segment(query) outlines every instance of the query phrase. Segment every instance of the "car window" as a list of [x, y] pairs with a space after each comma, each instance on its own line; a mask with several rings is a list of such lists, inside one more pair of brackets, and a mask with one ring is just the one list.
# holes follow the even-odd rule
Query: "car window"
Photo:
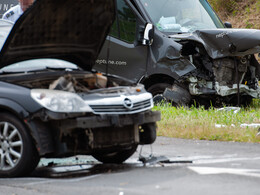
[[110, 33], [109, 34], [114, 37], [119, 38], [118, 25], [118, 23], [117, 18], [116, 18], [112, 26], [111, 27]]
[[136, 23], [136, 17], [132, 10], [131, 9], [125, 2], [124, 0], [117, 0], [117, 12], [116, 19], [111, 29], [110, 35], [120, 39], [124, 41], [129, 43], [133, 43], [135, 41]]

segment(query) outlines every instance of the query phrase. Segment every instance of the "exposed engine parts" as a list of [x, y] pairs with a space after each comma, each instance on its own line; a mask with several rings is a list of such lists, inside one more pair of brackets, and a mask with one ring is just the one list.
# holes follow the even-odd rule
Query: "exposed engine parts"
[[84, 77], [79, 80], [76, 79], [76, 78], [71, 75], [69, 75], [63, 76], [58, 79], [54, 81], [50, 84], [49, 89], [53, 89], [66, 91], [75, 92], [75, 91], [86, 92], [92, 89], [103, 88], [105, 88], [107, 85], [107, 77], [106, 77], [101, 74], [85, 74]]
[[194, 100], [198, 101], [203, 100], [203, 101], [207, 100], [211, 104], [216, 105], [218, 101], [222, 104], [248, 104], [252, 98], [260, 98], [260, 91], [258, 83], [260, 76], [259, 72], [260, 66], [254, 55], [236, 56], [230, 56], [219, 58], [212, 58], [201, 44], [193, 41], [179, 41], [183, 46], [182, 53], [183, 57], [190, 60], [196, 67], [196, 70], [191, 73], [187, 74], [185, 80], [181, 79], [175, 82], [171, 88], [167, 88], [164, 92], [164, 96], [169, 100], [178, 105], [188, 105]]
[[[100, 73], [83, 73], [79, 72], [77, 73], [63, 72], [58, 75], [55, 73], [56, 74], [49, 73], [47, 77], [46, 75], [40, 76], [38, 75], [33, 81], [28, 79], [28, 77], [34, 77], [34, 75], [32, 74], [15, 76], [15, 77], [11, 76], [8, 80], [13, 83], [16, 83], [23, 86], [30, 88], [39, 88], [44, 89], [59, 90], [71, 92], [91, 92], [91, 90], [96, 89], [103, 89], [109, 87], [115, 87], [119, 85], [117, 81], [117, 78], [109, 77], [105, 76]], [[124, 81], [123, 83], [121, 80], [120, 85], [124, 85]]]

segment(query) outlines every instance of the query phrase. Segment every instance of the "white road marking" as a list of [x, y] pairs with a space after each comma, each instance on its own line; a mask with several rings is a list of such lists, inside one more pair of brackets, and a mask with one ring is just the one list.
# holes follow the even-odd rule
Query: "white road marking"
[[201, 159], [195, 160], [194, 159], [193, 164], [206, 164], [221, 163], [231, 162], [238, 161], [251, 161], [260, 160], [260, 157], [250, 158], [222, 158], [212, 157], [212, 159]]
[[224, 168], [206, 167], [187, 167], [191, 170], [201, 175], [206, 175], [223, 174], [230, 174], [246, 176], [252, 177], [256, 177], [260, 178], [260, 169], [240, 169]]

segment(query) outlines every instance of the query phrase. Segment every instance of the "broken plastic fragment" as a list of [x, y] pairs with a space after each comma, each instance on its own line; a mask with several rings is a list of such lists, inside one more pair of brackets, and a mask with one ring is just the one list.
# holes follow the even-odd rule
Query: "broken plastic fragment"
[[166, 162], [170, 160], [168, 158], [164, 156], [160, 156], [156, 157], [157, 156], [152, 156], [146, 157], [140, 156], [139, 158], [139, 162], [140, 160], [144, 165], [148, 164], [152, 165], [150, 164], [156, 164], [162, 162]]
[[260, 129], [260, 123], [253, 123], [251, 124], [242, 124], [239, 126], [243, 128], [248, 127], [256, 128], [259, 127]]
[[[255, 123], [249, 124], [243, 123], [245, 124], [241, 124], [240, 127], [243, 128], [248, 128], [246, 127], [253, 128], [259, 128], [258, 132], [259, 131], [260, 131], [260, 123]], [[229, 127], [229, 126], [221, 124], [215, 124], [216, 129], [217, 128], [220, 128]], [[237, 127], [233, 124], [231, 124], [230, 127]], [[258, 133], [260, 136], [260, 132]]]
[[[216, 129], [217, 128], [221, 128], [228, 127], [227, 125], [217, 124], [215, 124]], [[233, 124], [231, 124], [230, 127], [235, 127], [235, 125]]]
[[216, 111], [233, 111], [234, 113], [235, 114], [239, 112], [241, 108], [239, 107], [223, 107], [225, 108], [221, 108]]

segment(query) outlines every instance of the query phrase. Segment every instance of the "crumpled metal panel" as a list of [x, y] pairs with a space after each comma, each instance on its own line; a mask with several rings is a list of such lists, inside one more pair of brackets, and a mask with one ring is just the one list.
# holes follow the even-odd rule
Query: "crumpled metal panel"
[[172, 38], [177, 41], [180, 40], [189, 40], [198, 42], [202, 44], [205, 48], [209, 56], [214, 59], [221, 58], [229, 56], [243, 56], [258, 53], [260, 52], [260, 30], [248, 29], [216, 29], [214, 30], [198, 30], [192, 33], [182, 34], [171, 35]]
[[149, 73], [151, 74], [155, 74], [159, 72], [170, 75], [175, 79], [178, 79], [186, 74], [191, 72], [197, 68], [189, 61], [181, 56], [181, 51], [183, 47], [182, 45], [178, 43], [171, 39], [166, 35], [157, 30], [155, 30], [154, 39], [153, 43], [150, 48], [150, 52], [149, 52], [151, 56], [148, 58], [149, 62], [148, 61], [149, 67], [148, 65]]

